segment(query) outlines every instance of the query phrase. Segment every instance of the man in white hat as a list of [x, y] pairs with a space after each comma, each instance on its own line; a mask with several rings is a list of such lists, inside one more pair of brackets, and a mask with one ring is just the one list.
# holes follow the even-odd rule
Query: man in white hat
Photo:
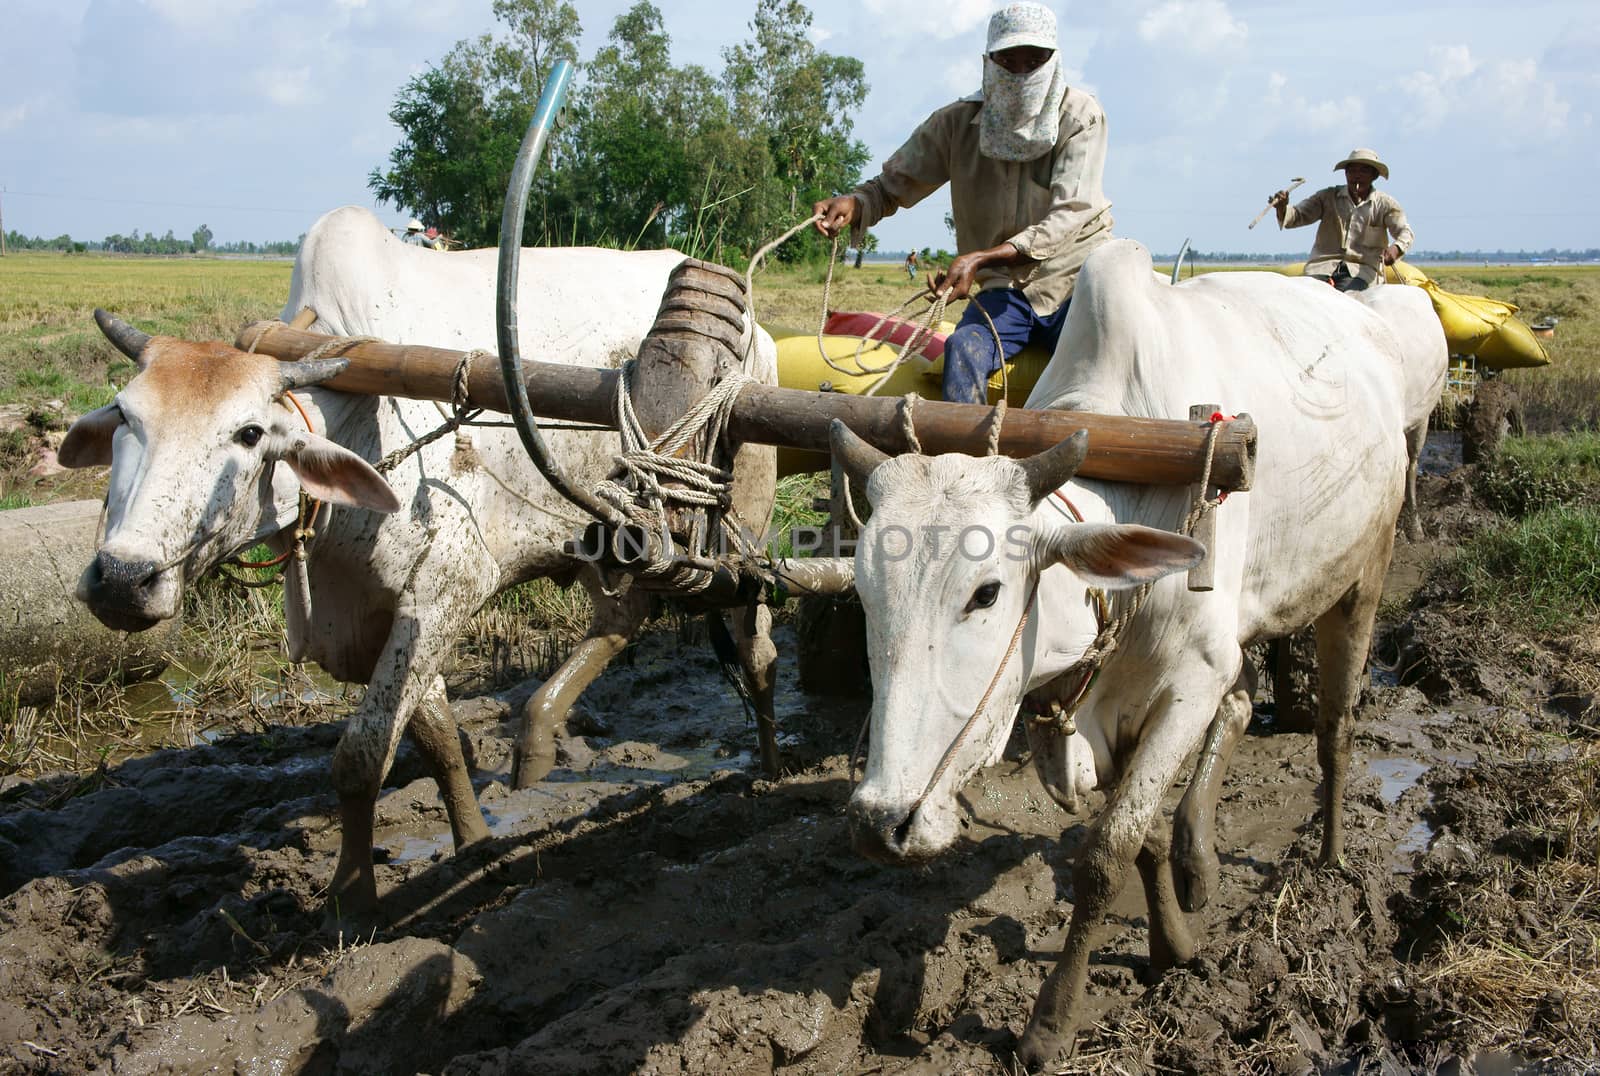
[[993, 15], [987, 33], [982, 91], [935, 111], [885, 163], [881, 174], [846, 194], [816, 203], [819, 231], [830, 236], [849, 225], [857, 247], [865, 230], [898, 209], [914, 205], [949, 182], [959, 256], [933, 280], [934, 289], [956, 300], [978, 291], [944, 350], [944, 398], [960, 402], [987, 402], [988, 379], [1002, 364], [979, 305], [995, 323], [1007, 359], [1032, 342], [1053, 351], [1061, 332], [1077, 272], [1092, 249], [1111, 237], [1112, 215], [1101, 185], [1107, 142], [1105, 115], [1093, 95], [1066, 85], [1057, 54], [1056, 20], [1049, 8], [1036, 3], [1014, 3]]
[[1326, 187], [1290, 208], [1286, 191], [1279, 190], [1268, 201], [1275, 208], [1280, 228], [1292, 228], [1320, 222], [1304, 273], [1330, 283], [1342, 291], [1359, 291], [1384, 280], [1383, 268], [1402, 257], [1413, 245], [1414, 237], [1400, 204], [1386, 192], [1375, 190], [1373, 184], [1378, 177], [1389, 178], [1389, 169], [1372, 149], [1359, 148], [1333, 167], [1345, 171], [1346, 184]]

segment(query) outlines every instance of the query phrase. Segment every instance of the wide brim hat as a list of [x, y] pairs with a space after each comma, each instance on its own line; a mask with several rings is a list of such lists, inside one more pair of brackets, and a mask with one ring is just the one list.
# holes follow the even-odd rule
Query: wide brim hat
[[1037, 3], [1013, 3], [995, 13], [989, 22], [985, 53], [990, 54], [1016, 47], [1031, 46], [1055, 51], [1058, 47], [1056, 17], [1049, 8]]
[[1351, 151], [1346, 157], [1334, 166], [1333, 171], [1340, 171], [1352, 164], [1365, 164], [1374, 168], [1382, 178], [1389, 179], [1389, 168], [1378, 156], [1374, 150], [1366, 148], [1358, 148]]

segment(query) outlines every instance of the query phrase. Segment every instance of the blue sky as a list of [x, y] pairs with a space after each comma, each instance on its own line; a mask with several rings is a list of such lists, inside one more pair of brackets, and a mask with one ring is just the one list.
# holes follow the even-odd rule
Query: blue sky
[[[1115, 4], [1055, 3], [1068, 77], [1098, 95], [1109, 117], [1111, 142], [1106, 184], [1120, 233], [1170, 253], [1188, 236], [1198, 248], [1272, 252], [1304, 250], [1310, 233], [1244, 228], [1269, 193], [1296, 175], [1316, 186], [1337, 181], [1330, 167], [1353, 146], [1374, 146], [1392, 167], [1388, 189], [1406, 206], [1421, 249], [1600, 247], [1600, 211], [1592, 194], [1600, 167], [1600, 4], [1563, 1], [1310, 5], [1223, 0], [1144, 0]], [[399, 138], [386, 116], [398, 87], [458, 40], [492, 27], [488, 0], [6, 0], [7, 60], [0, 68], [0, 173], [5, 227], [27, 233], [95, 238], [136, 228], [185, 236], [204, 221], [220, 240], [293, 238], [329, 208], [355, 202], [399, 223], [402, 214], [374, 204], [365, 179]], [[856, 126], [878, 164], [931, 110], [977, 87], [983, 29], [993, 0], [816, 0], [814, 36], [822, 48], [862, 58], [872, 90]], [[753, 0], [713, 5], [661, 0], [676, 59], [720, 69], [720, 50], [746, 37]], [[879, 226], [884, 248], [949, 244], [943, 194]], [[580, 0], [584, 57], [592, 53], [629, 0]]]

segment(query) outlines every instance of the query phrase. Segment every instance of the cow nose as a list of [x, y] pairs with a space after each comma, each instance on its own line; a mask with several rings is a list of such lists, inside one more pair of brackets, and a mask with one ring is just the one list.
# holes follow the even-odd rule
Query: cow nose
[[906, 841], [912, 818], [902, 809], [889, 809], [868, 803], [851, 802], [848, 813], [853, 845], [856, 851], [867, 858], [884, 862], [898, 862], [906, 857]]
[[127, 560], [102, 549], [93, 560], [91, 578], [86, 581], [92, 591], [102, 598], [111, 600], [134, 597], [149, 586], [158, 573], [160, 566], [157, 562], [145, 559]]

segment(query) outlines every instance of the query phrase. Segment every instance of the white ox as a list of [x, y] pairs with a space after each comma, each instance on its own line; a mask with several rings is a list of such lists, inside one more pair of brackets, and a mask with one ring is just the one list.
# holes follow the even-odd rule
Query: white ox
[[[1109, 792], [1073, 871], [1073, 919], [1061, 958], [1045, 983], [1020, 1049], [1029, 1068], [1048, 1063], [1072, 1043], [1094, 931], [1136, 862], [1150, 903], [1152, 965], [1157, 972], [1193, 956], [1193, 945], [1175, 899], [1160, 802], [1224, 703], [1249, 707], [1241, 647], [1316, 622], [1322, 690], [1318, 727], [1324, 861], [1336, 861], [1342, 848], [1341, 802], [1351, 734], [1351, 713], [1403, 497], [1407, 461], [1404, 350], [1390, 326], [1372, 310], [1316, 282], [1265, 274], [1213, 274], [1170, 287], [1156, 284], [1145, 248], [1119, 240], [1098, 249], [1083, 266], [1058, 352], [1027, 405], [1181, 419], [1191, 404], [1212, 402], [1251, 415], [1259, 428], [1259, 457], [1252, 492], [1232, 495], [1217, 511], [1213, 591], [1191, 592], [1178, 572], [1197, 563], [1203, 547], [1176, 534], [1190, 504], [1187, 490], [1070, 479], [1084, 451], [1081, 436], [1027, 461], [956, 456], [887, 458], [835, 423], [834, 448], [848, 472], [864, 480], [873, 511], [857, 546], [856, 581], [866, 613], [874, 693], [868, 766], [848, 805], [855, 843], [864, 854], [887, 861], [916, 861], [945, 850], [958, 833], [957, 791], [979, 768], [999, 758], [1025, 692], [1065, 693], [1098, 629], [1092, 587], [1113, 588], [1112, 617], [1129, 609], [1128, 586], [1153, 582], [1070, 727], [1034, 755], [1044, 784], [1069, 810], [1096, 787]], [[992, 691], [964, 739], [960, 733]]]
[[[341, 680], [369, 684], [333, 757], [343, 836], [328, 907], [367, 915], [377, 904], [371, 840], [375, 799], [404, 732], [409, 731], [441, 787], [457, 848], [487, 836], [463, 759], [439, 669], [467, 619], [501, 589], [536, 577], [583, 580], [595, 602], [591, 633], [529, 703], [518, 747], [517, 783], [542, 777], [552, 762], [551, 727], [641, 623], [649, 597], [608, 598], [596, 588], [594, 571], [562, 550], [588, 520], [539, 475], [512, 430], [484, 427], [434, 441], [381, 477], [369, 464], [441, 425], [442, 411], [432, 403], [343, 393], [315, 386], [342, 364], [288, 364], [226, 346], [152, 337], [107, 318], [108, 335], [138, 361], [139, 371], [111, 404], [78, 420], [59, 451], [64, 465], [111, 465], [104, 539], [79, 584], [79, 596], [110, 626], [136, 630], [177, 614], [186, 583], [259, 540], [285, 550], [293, 538], [300, 490], [338, 507], [320, 518], [304, 570], [291, 559], [285, 591], [290, 648]], [[284, 319], [310, 306], [317, 314], [314, 330], [467, 350], [495, 340], [495, 251], [438, 253], [400, 243], [368, 211], [349, 207], [328, 213], [309, 230], [296, 263]], [[523, 253], [519, 307], [523, 354], [539, 361], [612, 367], [634, 354], [651, 326], [679, 253], [530, 248]], [[617, 449], [616, 434], [550, 430], [546, 442], [574, 479], [591, 487], [608, 473]], [[773, 650], [765, 608], [735, 618], [742, 662], [764, 716], [770, 719]], [[736, 506], [752, 530], [766, 527], [776, 467], [772, 449], [741, 448]], [[775, 347], [757, 328], [757, 377], [775, 382]], [[284, 398], [297, 386], [305, 418]]]
[[[1431, 414], [1436, 407], [1446, 379], [1449, 349], [1438, 318], [1426, 294], [1416, 287], [1386, 286], [1347, 294], [1378, 314], [1383, 325], [1367, 327], [1370, 332], [1391, 334], [1393, 352], [1402, 356], [1403, 412], [1407, 458], [1405, 497], [1398, 522], [1401, 529], [1413, 542], [1423, 537], [1416, 491], [1417, 472]], [[1175, 816], [1172, 855], [1179, 902], [1189, 912], [1201, 910], [1215, 890], [1219, 871], [1214, 845], [1214, 811], [1227, 763], [1250, 721], [1255, 671], [1246, 663], [1241, 689], [1225, 697], [1198, 760], [1194, 776]], [[1048, 741], [1040, 741], [1046, 747], [1058, 746]]]

